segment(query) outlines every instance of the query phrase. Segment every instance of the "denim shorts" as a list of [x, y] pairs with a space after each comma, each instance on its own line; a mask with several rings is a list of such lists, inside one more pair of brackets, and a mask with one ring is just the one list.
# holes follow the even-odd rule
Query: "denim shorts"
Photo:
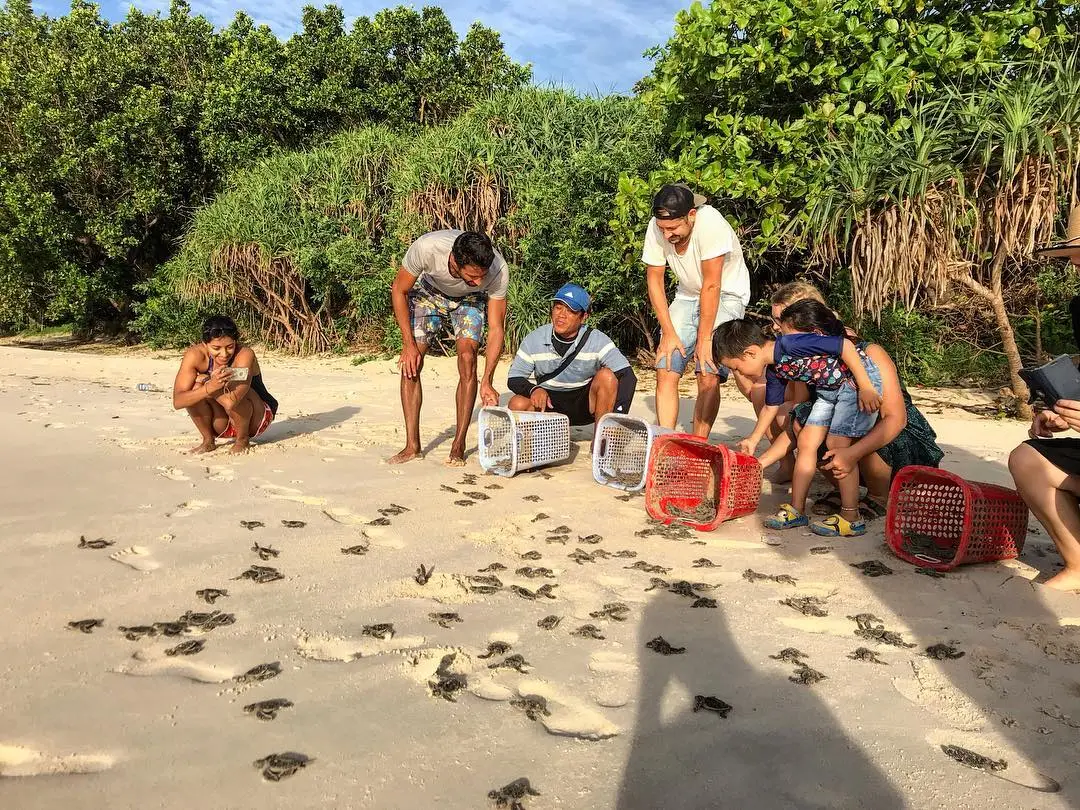
[[[695, 357], [700, 319], [700, 299], [675, 298], [669, 305], [669, 313], [676, 333], [687, 351], [686, 357], [677, 350], [671, 354], [670, 370], [680, 374], [686, 370], [690, 356]], [[740, 319], [744, 316], [745, 308], [740, 297], [722, 293], [718, 306], [714, 329], [722, 323]], [[695, 371], [699, 373], [716, 374], [725, 382], [728, 376], [728, 368], [718, 364], [715, 370], [702, 368], [700, 362], [695, 361]], [[663, 370], [668, 370], [668, 357], [657, 357], [655, 368]]]
[[[816, 398], [813, 400], [810, 412], [805, 421], [806, 426], [828, 427], [828, 434], [850, 438], [860, 438], [866, 435], [877, 422], [878, 412], [868, 413], [859, 410], [858, 391], [851, 385], [842, 385], [836, 389], [815, 389]], [[882, 380], [877, 366], [868, 358], [864, 364], [869, 377], [879, 395], [882, 391]]]

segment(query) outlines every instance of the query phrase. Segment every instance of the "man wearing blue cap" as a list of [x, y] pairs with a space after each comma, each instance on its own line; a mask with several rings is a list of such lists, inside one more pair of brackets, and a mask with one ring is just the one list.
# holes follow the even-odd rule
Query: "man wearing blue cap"
[[577, 284], [566, 284], [552, 297], [551, 322], [530, 333], [521, 343], [508, 374], [508, 387], [515, 395], [507, 406], [514, 411], [553, 411], [567, 415], [572, 425], [584, 425], [596, 422], [609, 412], [626, 413], [631, 405], [636, 386], [636, 378], [627, 360], [607, 335], [585, 325], [591, 302], [589, 294]]

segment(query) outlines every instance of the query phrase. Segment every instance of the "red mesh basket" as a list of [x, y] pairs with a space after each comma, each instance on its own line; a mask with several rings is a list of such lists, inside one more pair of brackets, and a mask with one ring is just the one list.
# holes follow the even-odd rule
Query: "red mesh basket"
[[760, 499], [762, 470], [755, 458], [735, 452], [724, 446], [714, 446], [695, 436], [687, 434], [672, 434], [656, 437], [650, 457], [645, 490], [646, 508], [650, 516], [666, 523], [677, 521], [703, 531], [713, 530], [724, 521], [750, 514], [756, 510]]
[[938, 570], [949, 570], [961, 564], [986, 562], [1016, 558], [1022, 550], [1027, 535], [1028, 509], [1018, 493], [1009, 488], [983, 483], [967, 481], [952, 473], [931, 467], [907, 466], [896, 475], [892, 485], [886, 525], [887, 542], [895, 555], [910, 563]]

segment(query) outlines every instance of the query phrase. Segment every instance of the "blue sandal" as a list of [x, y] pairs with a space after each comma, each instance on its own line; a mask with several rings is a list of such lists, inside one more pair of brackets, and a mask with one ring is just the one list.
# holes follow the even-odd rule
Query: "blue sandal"
[[764, 521], [764, 525], [768, 528], [777, 530], [781, 530], [809, 526], [809, 520], [807, 516], [794, 509], [792, 505], [788, 504], [783, 504], [778, 512]]

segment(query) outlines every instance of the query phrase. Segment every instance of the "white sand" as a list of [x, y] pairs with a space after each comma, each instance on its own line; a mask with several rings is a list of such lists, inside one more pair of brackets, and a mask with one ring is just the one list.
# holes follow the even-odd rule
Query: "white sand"
[[[2, 348], [0, 352], [0, 528], [4, 565], [0, 613], [0, 778], [0, 808], [479, 808], [493, 806], [486, 793], [524, 775], [541, 794], [525, 801], [527, 808], [1066, 808], [1080, 805], [1080, 596], [1050, 593], [1028, 581], [1059, 561], [1043, 533], [1033, 531], [1021, 562], [965, 568], [944, 581], [920, 576], [883, 548], [881, 520], [864, 539], [824, 542], [802, 532], [768, 533], [751, 517], [685, 542], [633, 536], [646, 523], [641, 499], [623, 502], [591, 480], [587, 444], [579, 445], [573, 463], [538, 474], [460, 484], [463, 471], [444, 468], [456, 375], [452, 361], [434, 359], [425, 372], [424, 440], [432, 444], [427, 459], [395, 469], [381, 462], [403, 444], [393, 363], [264, 358], [267, 385], [283, 404], [276, 423], [249, 457], [181, 455], [197, 439], [185, 416], [170, 409], [167, 394], [135, 391], [138, 381], [169, 389], [178, 359], [173, 353], [138, 352], [112, 356]], [[947, 453], [945, 467], [975, 479], [1008, 484], [1005, 460], [1026, 426], [974, 417], [950, 407], [956, 393], [922, 392]], [[236, 622], [205, 633], [128, 641], [117, 628], [175, 620], [186, 611], [235, 613]], [[711, 584], [720, 609], [691, 609], [685, 598], [647, 587], [651, 575], [625, 567], [638, 559], [673, 569], [667, 577]], [[469, 593], [467, 577], [495, 562], [504, 586], [555, 583], [555, 600]], [[284, 750], [303, 752], [316, 762], [280, 783], [264, 782], [252, 761]], [[871, 612], [917, 647], [901, 649], [857, 639], [849, 615]], [[729, 441], [748, 433], [753, 413], [729, 385], [714, 438]], [[1007, 770], [990, 774], [961, 767], [939, 750], [949, 742], [1009, 761]], [[794, 666], [769, 657], [794, 646], [828, 678], [812, 687], [791, 683]], [[804, 617], [778, 602], [791, 594], [827, 597], [826, 618]], [[639, 556], [578, 565], [566, 557], [575, 549], [636, 550]], [[468, 681], [453, 703], [431, 695], [438, 668]], [[293, 701], [274, 721], [261, 722], [242, 707], [272, 697]], [[285, 579], [263, 585], [233, 579], [252, 564], [274, 566]], [[957, 661], [929, 661], [920, 651], [936, 642], [951, 642], [967, 653]], [[728, 717], [692, 711], [695, 695], [714, 695], [734, 707]], [[234, 676], [277, 661], [282, 672], [270, 681], [238, 683]], [[884, 560], [896, 575], [870, 580], [848, 563]], [[742, 580], [744, 569], [795, 576], [797, 586]], [[531, 721], [515, 702], [524, 697], [545, 699], [550, 714]], [[631, 608], [624, 623], [588, 615], [614, 600]], [[364, 525], [392, 502], [410, 508], [383, 528]], [[167, 656], [163, 651], [193, 637], [207, 642], [197, 656]], [[466, 510], [440, 484], [491, 496]], [[659, 634], [687, 653], [665, 658], [644, 646]], [[888, 665], [858, 662], [847, 657], [858, 646], [872, 647]], [[562, 523], [572, 528], [569, 544], [546, 544], [547, 531]], [[525, 565], [551, 568], [555, 579], [528, 579], [514, 572]], [[393, 622], [394, 638], [364, 636], [364, 625]], [[212, 608], [194, 596], [203, 587], [229, 590]], [[103, 618], [90, 636], [67, 628], [67, 621]], [[77, 549], [79, 536], [116, 541], [102, 550]], [[525, 656], [524, 671], [491, 667], [512, 654]], [[278, 558], [262, 562], [251, 549], [254, 542], [280, 550]], [[571, 636], [584, 623], [599, 627], [603, 641]], [[447, 611], [464, 620], [441, 628], [428, 615]], [[649, 417], [653, 398], [643, 389], [633, 411]], [[421, 563], [436, 570], [426, 587], [412, 580]], [[481, 659], [491, 642], [511, 643], [510, 652]], [[549, 613], [564, 617], [552, 631], [536, 627]], [[766, 488], [762, 512], [785, 497]], [[600, 545], [580, 545], [577, 536], [603, 534]], [[340, 553], [356, 544], [369, 547], [363, 556]], [[481, 474], [474, 454], [464, 472]], [[694, 568], [701, 556], [718, 567]]]

